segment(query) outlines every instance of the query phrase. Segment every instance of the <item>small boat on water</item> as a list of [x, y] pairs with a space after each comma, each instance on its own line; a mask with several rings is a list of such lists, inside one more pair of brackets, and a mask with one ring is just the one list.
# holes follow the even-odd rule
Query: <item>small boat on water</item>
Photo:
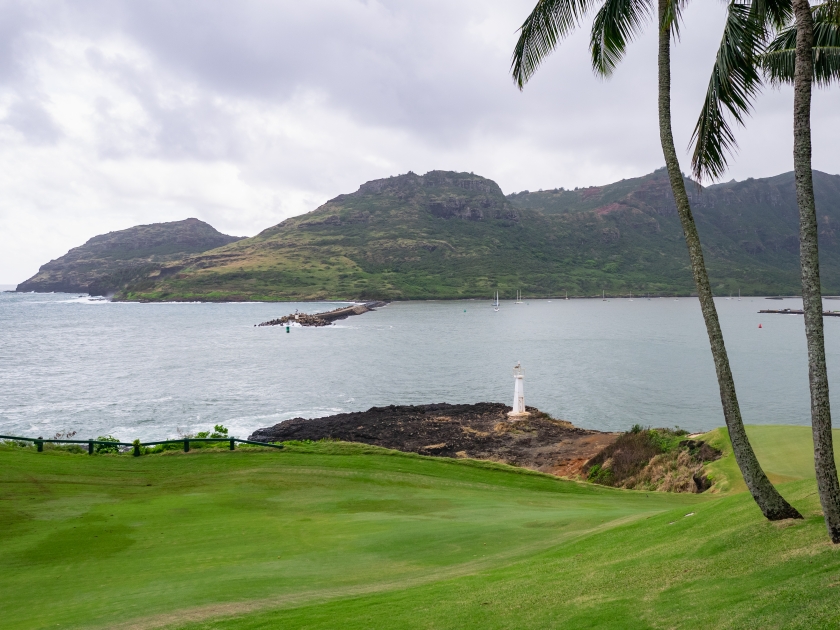
[[515, 303], [516, 304], [521, 304], [523, 303], [521, 299], [521, 291], [519, 290], [517, 290], [517, 297]]
[[499, 312], [499, 302], [498, 291], [497, 291], [495, 296], [495, 300], [493, 306], [495, 312]]

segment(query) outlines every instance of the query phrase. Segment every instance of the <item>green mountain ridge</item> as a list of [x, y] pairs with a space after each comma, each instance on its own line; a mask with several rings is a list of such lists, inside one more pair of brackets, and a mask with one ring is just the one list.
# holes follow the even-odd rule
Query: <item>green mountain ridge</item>
[[[572, 190], [525, 191], [505, 196], [494, 181], [469, 173], [432, 171], [422, 176], [412, 173], [366, 182], [354, 193], [340, 195], [309, 213], [286, 220], [253, 236], [167, 264], [127, 284], [117, 300], [301, 300], [438, 299], [490, 297], [497, 289], [504, 298], [519, 290], [531, 297], [620, 294], [687, 295], [694, 291], [687, 253], [666, 174], [662, 168], [648, 175], [603, 186]], [[719, 184], [703, 188], [686, 179], [713, 285], [717, 294], [798, 294], [798, 213], [792, 172], [774, 177]], [[827, 293], [840, 293], [840, 176], [813, 172], [819, 218], [823, 286]]]
[[65, 255], [42, 266], [36, 275], [17, 286], [17, 292], [83, 292], [95, 295], [106, 295], [114, 292], [130, 281], [157, 271], [168, 262], [181, 260], [186, 256], [216, 248], [235, 241], [241, 238], [222, 234], [208, 224], [195, 218], [180, 221], [142, 225], [93, 237], [83, 245], [72, 249]]

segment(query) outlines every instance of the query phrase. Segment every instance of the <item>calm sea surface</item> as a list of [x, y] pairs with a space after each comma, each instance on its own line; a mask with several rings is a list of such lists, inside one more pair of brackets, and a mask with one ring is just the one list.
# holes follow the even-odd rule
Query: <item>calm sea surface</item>
[[[525, 368], [525, 402], [581, 427], [621, 431], [635, 423], [703, 430], [723, 424], [710, 352], [697, 299], [531, 300], [519, 305], [504, 301], [496, 314], [488, 301], [396, 303], [326, 328], [253, 327], [257, 323], [299, 310], [311, 313], [336, 307], [332, 304], [129, 304], [98, 301], [67, 294], [0, 294], [0, 434], [44, 436], [75, 429], [81, 439], [109, 433], [123, 440], [161, 438], [224, 424], [238, 437], [295, 416], [313, 417], [389, 404], [512, 402], [512, 366], [520, 360]], [[800, 300], [722, 299], [717, 301], [746, 423], [809, 423], [804, 329], [802, 316], [758, 315], [759, 308], [801, 307]], [[825, 319], [835, 415], [840, 415], [840, 318]], [[827, 308], [840, 307], [840, 302], [826, 302]]]

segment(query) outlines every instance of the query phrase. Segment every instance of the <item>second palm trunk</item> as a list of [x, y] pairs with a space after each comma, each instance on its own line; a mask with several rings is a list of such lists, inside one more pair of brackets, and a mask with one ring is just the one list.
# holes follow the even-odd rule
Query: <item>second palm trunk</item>
[[770, 482], [760, 465], [748, 439], [742, 419], [729, 363], [697, 231], [675, 149], [671, 125], [670, 100], [670, 46], [671, 30], [665, 22], [669, 0], [659, 0], [659, 41], [658, 60], [659, 82], [659, 118], [661, 142], [666, 165], [679, 216], [684, 233], [695, 283], [712, 351], [720, 392], [724, 416], [736, 460], [748, 488], [765, 517], [772, 521], [788, 518], [802, 518], [801, 514], [782, 497]]

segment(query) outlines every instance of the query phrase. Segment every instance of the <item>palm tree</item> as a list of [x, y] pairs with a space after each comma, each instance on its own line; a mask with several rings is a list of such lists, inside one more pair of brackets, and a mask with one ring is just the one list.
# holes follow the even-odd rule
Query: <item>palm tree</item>
[[[840, 3], [835, 0], [813, 7], [813, 82], [820, 87], [828, 87], [834, 82], [840, 82]], [[793, 83], [795, 71], [797, 27], [793, 24], [784, 26], [769, 44], [759, 60], [765, 75], [772, 84]]]
[[[727, 154], [735, 147], [734, 137], [722, 116], [722, 107], [728, 109], [740, 125], [761, 84], [760, 67], [772, 83], [792, 83], [794, 87], [794, 169], [800, 224], [800, 268], [811, 399], [811, 416], [817, 484], [829, 537], [835, 544], [840, 543], [840, 485], [834, 460], [832, 427], [824, 339], [818, 244], [818, 231], [812, 175], [810, 113], [813, 81], [822, 86], [840, 78], [840, 3], [835, 0], [813, 8], [807, 0], [795, 0], [776, 16], [768, 16], [756, 2], [745, 11], [745, 0], [731, 0], [727, 24], [703, 109], [695, 130], [696, 147], [692, 163], [694, 175], [699, 179], [721, 175], [725, 167]], [[766, 45], [773, 26], [780, 31], [776, 38]], [[744, 28], [730, 27], [744, 22], [745, 15], [749, 22]], [[786, 25], [792, 9], [794, 23]]]
[[[656, 6], [652, 0], [603, 0], [592, 25], [590, 44], [594, 72], [602, 76], [609, 76], [625, 52], [627, 43], [640, 32], [643, 24], [651, 14], [656, 13], [659, 39], [658, 57], [660, 138], [670, 183], [685, 236], [690, 260], [715, 364], [724, 416], [737, 462], [749, 490], [765, 516], [771, 520], [802, 517], [776, 490], [765, 475], [750, 444], [742, 421], [733, 379], [706, 269], [700, 242], [676, 152], [671, 127], [670, 98], [670, 54], [671, 36], [678, 34], [681, 0], [659, 0]], [[512, 74], [520, 90], [534, 73], [541, 62], [579, 23], [594, 3], [588, 0], [540, 0], [521, 27], [512, 62]]]

